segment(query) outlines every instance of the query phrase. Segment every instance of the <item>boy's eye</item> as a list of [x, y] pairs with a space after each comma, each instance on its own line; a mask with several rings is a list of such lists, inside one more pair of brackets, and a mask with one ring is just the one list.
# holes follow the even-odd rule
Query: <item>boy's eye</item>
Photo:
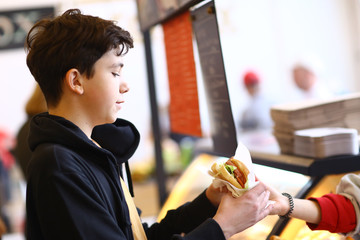
[[113, 72], [112, 73], [114, 77], [119, 77], [121, 75], [119, 73]]

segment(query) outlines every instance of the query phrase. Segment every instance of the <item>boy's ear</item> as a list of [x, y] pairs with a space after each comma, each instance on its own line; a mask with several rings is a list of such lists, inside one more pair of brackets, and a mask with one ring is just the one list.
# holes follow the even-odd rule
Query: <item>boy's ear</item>
[[83, 84], [83, 79], [80, 73], [77, 69], [73, 68], [69, 70], [68, 70], [67, 74], [66, 72], [65, 83], [69, 89], [70, 90], [80, 95], [82, 95], [84, 91]]

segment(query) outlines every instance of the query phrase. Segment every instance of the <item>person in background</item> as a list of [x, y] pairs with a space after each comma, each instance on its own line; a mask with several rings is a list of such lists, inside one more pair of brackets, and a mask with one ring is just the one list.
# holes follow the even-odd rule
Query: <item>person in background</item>
[[168, 212], [163, 220], [150, 226], [142, 223], [132, 198], [132, 184], [128, 161], [138, 147], [140, 135], [135, 126], [129, 121], [116, 117], [124, 102], [124, 94], [130, 90], [122, 75], [124, 61], [123, 57], [134, 44], [130, 33], [119, 27], [114, 22], [83, 14], [77, 9], [71, 9], [56, 18], [39, 20], [30, 30], [26, 38], [27, 64], [32, 74], [42, 90], [46, 100], [48, 112], [39, 114], [33, 117], [30, 124], [29, 143], [32, 155], [28, 168], [28, 176], [26, 196], [26, 240], [39, 239], [88, 239], [122, 239], [126, 240], [165, 239], [215, 239], [227, 239], [249, 227], [265, 217], [272, 210], [272, 204], [268, 205], [269, 193], [264, 184], [260, 183], [241, 197], [235, 198], [228, 192], [223, 192], [211, 185], [194, 200]]
[[0, 240], [3, 234], [4, 235], [7, 231], [6, 226], [2, 219], [1, 218], [0, 216]]
[[242, 114], [240, 121], [240, 126], [241, 130], [245, 131], [263, 129], [268, 129], [272, 127], [272, 120], [270, 114], [270, 102], [266, 99], [261, 90], [261, 81], [258, 74], [253, 71], [247, 71], [242, 78], [242, 82], [246, 89], [248, 94], [250, 97], [250, 101], [248, 105]]
[[26, 116], [26, 120], [18, 132], [16, 138], [16, 142], [15, 147], [12, 152], [14, 155], [16, 160], [20, 167], [26, 180], [27, 175], [26, 170], [31, 157], [31, 151], [28, 143], [29, 127], [32, 117], [39, 113], [46, 112], [47, 110], [46, 102], [43, 94], [38, 84], [37, 83], [31, 96], [27, 102], [25, 108]]
[[13, 170], [15, 166], [15, 160], [11, 150], [14, 146], [15, 142], [14, 136], [4, 129], [0, 129], [0, 218], [6, 226], [6, 231], [10, 232], [14, 230], [13, 227], [10, 214], [6, 209], [9, 204], [13, 198], [12, 193], [13, 189], [16, 185], [13, 178]]
[[292, 75], [293, 81], [298, 90], [298, 96], [295, 95], [295, 100], [309, 100], [313, 99], [320, 100], [326, 100], [330, 98], [334, 95], [323, 83], [321, 77], [323, 74], [323, 65], [321, 61], [317, 57], [312, 54], [307, 54], [302, 56], [297, 60], [292, 69]]
[[10, 195], [10, 184], [9, 169], [6, 168], [1, 158], [0, 159], [0, 238], [1, 240], [1, 235], [5, 233], [10, 230], [10, 220], [8, 215], [4, 209], [5, 205], [9, 202], [11, 196]]
[[336, 189], [336, 193], [330, 193], [318, 198], [312, 197], [308, 199], [293, 199], [289, 194], [281, 194], [276, 190], [269, 188], [271, 192], [271, 198], [276, 202], [270, 214], [296, 218], [306, 221], [310, 229], [315, 230], [327, 230], [334, 233], [342, 233], [352, 237], [360, 233], [360, 175], [352, 173], [343, 176]]

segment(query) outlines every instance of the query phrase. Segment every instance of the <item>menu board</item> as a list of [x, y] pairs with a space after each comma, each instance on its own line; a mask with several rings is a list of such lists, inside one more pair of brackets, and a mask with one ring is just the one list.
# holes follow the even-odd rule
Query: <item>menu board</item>
[[139, 19], [141, 30], [145, 31], [156, 24], [161, 23], [166, 20], [176, 15], [177, 14], [189, 9], [188, 8], [204, 0], [136, 0], [138, 9]]
[[203, 77], [207, 103], [209, 111], [210, 120], [211, 134], [213, 141], [213, 149], [214, 153], [223, 156], [233, 156], [237, 147], [236, 130], [232, 113], [231, 108], [227, 84], [221, 48], [217, 21], [214, 2], [212, 1], [196, 9], [191, 12], [193, 30], [196, 40], [198, 48], [201, 68]]
[[170, 129], [172, 133], [175, 133], [200, 137], [202, 136], [199, 108], [197, 83], [194, 56], [193, 53], [192, 27], [189, 10], [163, 23], [164, 36], [166, 55], [167, 69], [169, 82], [170, 98], [169, 114], [170, 116]]

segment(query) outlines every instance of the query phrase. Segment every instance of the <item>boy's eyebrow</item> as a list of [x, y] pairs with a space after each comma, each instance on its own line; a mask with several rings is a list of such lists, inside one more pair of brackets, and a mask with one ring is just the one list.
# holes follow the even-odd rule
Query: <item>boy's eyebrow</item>
[[120, 62], [118, 63], [111, 64], [113, 65], [111, 67], [115, 68], [120, 67], [121, 69], [124, 65], [124, 63]]

